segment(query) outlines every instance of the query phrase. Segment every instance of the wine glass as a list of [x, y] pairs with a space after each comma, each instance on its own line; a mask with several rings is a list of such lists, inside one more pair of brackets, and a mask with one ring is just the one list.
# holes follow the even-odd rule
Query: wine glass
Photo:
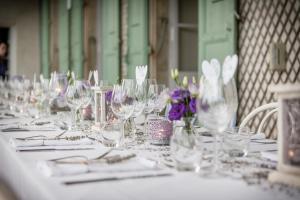
[[234, 78], [232, 78], [232, 79], [228, 81], [229, 82], [223, 85], [225, 93], [227, 99], [229, 99], [230, 105], [232, 107], [233, 111], [234, 112], [232, 117], [231, 118], [230, 127], [235, 127], [236, 123], [236, 115], [238, 107], [238, 97], [236, 83]]
[[51, 78], [49, 82], [49, 94], [52, 101], [56, 99], [59, 100], [63, 100], [63, 98], [65, 94], [68, 87], [68, 84], [67, 75], [63, 74], [59, 74], [53, 73], [51, 74]]
[[15, 82], [15, 91], [14, 89], [15, 95], [15, 106], [17, 110], [21, 113], [24, 113], [26, 99], [24, 98], [26, 97], [25, 93], [28, 89], [29, 91], [30, 84], [31, 86], [30, 80], [26, 79], [22, 79]]
[[[144, 123], [138, 117], [143, 113], [147, 102], [147, 94], [146, 85], [147, 85], [145, 81], [141, 82], [143, 83], [137, 83], [136, 81], [135, 93], [135, 97], [136, 103], [134, 111], [131, 118], [130, 117], [130, 122], [131, 132], [132, 132], [134, 136], [136, 132], [137, 134], [137, 130], [136, 123]], [[138, 131], [139, 134], [142, 131]], [[136, 120], [137, 119], [139, 120]]]
[[[132, 115], [134, 111], [136, 105], [135, 92], [135, 81], [132, 79], [123, 79], [121, 85], [114, 85], [112, 94], [111, 107], [114, 114], [121, 120], [122, 126], [121, 131], [123, 140], [124, 140], [125, 134], [125, 124], [126, 120], [130, 118]], [[123, 143], [124, 141], [120, 142]]]
[[199, 122], [206, 128], [210, 130], [213, 135], [215, 140], [214, 157], [213, 162], [211, 168], [214, 172], [217, 172], [219, 163], [218, 156], [221, 139], [221, 135], [229, 125], [233, 115], [234, 111], [234, 98], [231, 98], [229, 91], [233, 91], [233, 84], [224, 85], [221, 79], [216, 80], [218, 81], [210, 81], [204, 78], [200, 86], [200, 97], [197, 103], [197, 114]]
[[146, 79], [145, 82], [145, 89], [147, 93], [146, 99], [147, 98], [146, 102], [146, 106], [145, 107], [144, 112], [146, 115], [146, 116], [152, 112], [153, 112], [154, 106], [153, 97], [152, 99], [153, 95], [153, 92], [152, 85], [156, 85], [157, 83], [156, 79]]
[[152, 97], [152, 99], [154, 103], [153, 111], [156, 115], [157, 117], [161, 111], [162, 111], [165, 106], [161, 100], [162, 100], [161, 97], [162, 93], [166, 88], [164, 84], [154, 84], [156, 85], [151, 85], [150, 88], [151, 88], [151, 92], [153, 92]]
[[77, 130], [77, 113], [80, 107], [83, 106], [83, 107], [88, 105], [91, 100], [92, 93], [91, 88], [89, 81], [81, 80], [77, 80], [73, 82], [75, 83], [69, 85], [66, 92], [66, 98], [68, 106], [71, 108], [72, 119], [73, 119], [71, 127], [75, 130], [76, 128]]

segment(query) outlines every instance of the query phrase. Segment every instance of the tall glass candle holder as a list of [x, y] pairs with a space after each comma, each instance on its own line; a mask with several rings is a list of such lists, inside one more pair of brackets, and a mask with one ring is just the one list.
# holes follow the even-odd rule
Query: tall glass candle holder
[[112, 87], [108, 86], [104, 86], [100, 87], [96, 87], [94, 88], [95, 102], [95, 122], [94, 129], [98, 129], [102, 127], [106, 124], [112, 122], [115, 118], [115, 117], [112, 111], [111, 112], [110, 103], [111, 97]]

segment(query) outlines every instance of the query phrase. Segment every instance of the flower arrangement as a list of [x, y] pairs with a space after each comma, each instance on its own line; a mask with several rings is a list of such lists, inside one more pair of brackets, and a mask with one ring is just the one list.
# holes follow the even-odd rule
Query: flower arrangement
[[179, 78], [179, 74], [177, 69], [171, 71], [171, 76], [172, 78], [175, 82], [177, 86], [176, 88], [169, 92], [170, 97], [169, 100], [171, 107], [169, 111], [168, 116], [169, 120], [173, 121], [176, 120], [184, 120], [185, 122], [185, 127], [189, 130], [191, 130], [191, 120], [194, 116], [197, 110], [196, 107], [196, 100], [198, 96], [198, 89], [196, 85], [196, 80], [194, 76], [190, 82], [187, 77], [185, 75], [182, 81]]

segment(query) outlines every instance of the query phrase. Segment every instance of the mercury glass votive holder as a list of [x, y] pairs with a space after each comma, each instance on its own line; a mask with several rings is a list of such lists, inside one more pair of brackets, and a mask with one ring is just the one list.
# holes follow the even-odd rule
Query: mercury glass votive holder
[[172, 122], [165, 118], [159, 117], [155, 118], [152, 118], [148, 119], [147, 125], [148, 133], [150, 139], [150, 143], [154, 145], [169, 145], [173, 130], [173, 126]]

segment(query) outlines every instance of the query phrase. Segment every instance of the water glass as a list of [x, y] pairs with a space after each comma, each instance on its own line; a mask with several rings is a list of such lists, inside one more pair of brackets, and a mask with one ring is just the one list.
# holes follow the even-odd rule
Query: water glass
[[112, 124], [107, 124], [101, 131], [102, 135], [103, 143], [105, 146], [114, 147], [121, 147], [123, 143], [124, 138], [123, 137], [121, 130], [123, 125], [122, 123], [110, 123]]
[[242, 157], [247, 155], [248, 153], [249, 146], [250, 142], [250, 131], [248, 127], [244, 127], [238, 128], [240, 127], [233, 127], [235, 128], [231, 128], [227, 129], [224, 133], [223, 142], [222, 148], [226, 155], [230, 157]]
[[180, 171], [193, 171], [197, 169], [198, 168], [198, 164], [200, 161], [200, 157], [201, 159], [199, 152], [195, 146], [196, 144], [194, 134], [188, 133], [184, 131], [186, 130], [182, 128], [184, 127], [176, 127], [173, 135], [171, 138], [170, 144], [172, 157], [174, 160], [176, 165], [176, 169]]

